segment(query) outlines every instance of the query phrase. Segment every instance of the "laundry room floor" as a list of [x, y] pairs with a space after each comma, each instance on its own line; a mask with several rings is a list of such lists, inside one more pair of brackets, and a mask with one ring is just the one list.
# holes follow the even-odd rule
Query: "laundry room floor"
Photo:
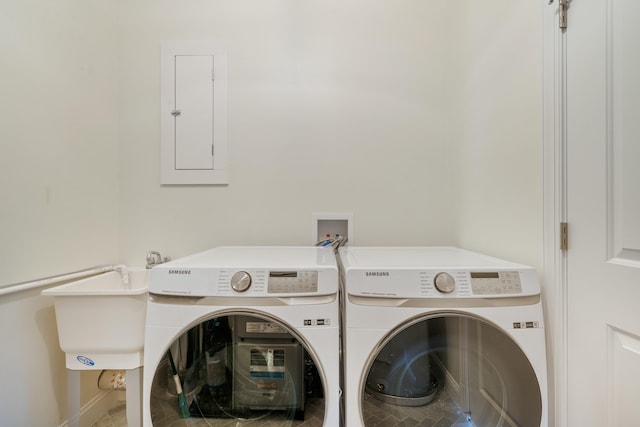
[[[363, 404], [366, 427], [475, 427], [473, 423], [467, 420], [467, 416], [457, 405], [451, 397], [447, 387], [443, 387], [438, 393], [433, 401], [426, 405], [413, 407], [399, 406], [383, 402], [366, 393]], [[152, 408], [152, 419], [155, 427], [248, 427], [258, 426], [281, 427], [322, 427], [324, 415], [324, 398], [308, 398], [305, 405], [305, 420], [290, 420], [283, 411], [273, 411], [258, 419], [242, 420], [223, 418], [210, 418], [194, 417], [181, 419], [178, 412], [177, 398], [168, 394], [165, 389], [154, 388], [154, 404]], [[97, 421], [92, 427], [128, 427], [126, 417], [126, 409], [123, 401]]]
[[373, 397], [369, 393], [365, 394], [363, 406], [365, 415], [365, 426], [370, 427], [474, 427], [473, 423], [467, 420], [467, 414], [461, 411], [451, 398], [446, 388], [439, 391], [435, 399], [427, 405], [413, 407], [399, 406], [383, 402]]
[[[371, 427], [474, 427], [473, 423], [467, 420], [466, 415], [452, 404], [451, 400], [446, 390], [442, 390], [436, 399], [428, 405], [419, 407], [400, 407], [382, 402], [367, 394], [365, 398], [364, 405], [366, 416], [366, 426]], [[159, 426], [184, 427], [199, 427], [203, 426], [222, 427], [231, 427], [265, 425], [272, 427], [323, 427], [324, 399], [310, 399], [307, 403], [304, 421], [293, 421], [286, 419], [278, 419], [277, 413], [268, 419], [262, 419], [260, 424], [255, 420], [241, 421], [228, 419], [196, 418], [180, 419], [177, 410], [171, 405], [164, 407], [153, 415], [154, 423]], [[97, 421], [92, 427], [127, 427], [125, 404], [122, 402]]]
[[[196, 417], [181, 419], [178, 414], [177, 405], [161, 405], [152, 415], [154, 426], [189, 427], [231, 427], [267, 425], [271, 427], [322, 427], [323, 423], [324, 407], [324, 399], [318, 398], [314, 398], [307, 400], [305, 407], [305, 420], [289, 420], [283, 415], [277, 412], [267, 415], [258, 421], [254, 419], [245, 421], [233, 419], [204, 418]], [[111, 410], [96, 422], [92, 427], [127, 427], [126, 412], [126, 408], [124, 402]]]

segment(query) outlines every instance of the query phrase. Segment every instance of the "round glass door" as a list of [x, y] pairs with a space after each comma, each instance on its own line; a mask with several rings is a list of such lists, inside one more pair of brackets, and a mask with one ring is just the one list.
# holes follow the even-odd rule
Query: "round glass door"
[[169, 426], [224, 426], [235, 425], [295, 426], [305, 423], [323, 424], [324, 412], [324, 385], [315, 360], [303, 342], [284, 325], [276, 320], [242, 313], [234, 313], [205, 320], [184, 333], [174, 341], [155, 372], [150, 399], [151, 416], [154, 427]]
[[365, 426], [404, 426], [408, 425], [469, 427], [524, 426], [540, 427], [542, 409], [540, 388], [533, 368], [520, 348], [507, 334], [488, 322], [473, 317], [453, 314], [422, 318], [402, 326], [389, 335], [368, 363], [362, 389], [361, 411]]

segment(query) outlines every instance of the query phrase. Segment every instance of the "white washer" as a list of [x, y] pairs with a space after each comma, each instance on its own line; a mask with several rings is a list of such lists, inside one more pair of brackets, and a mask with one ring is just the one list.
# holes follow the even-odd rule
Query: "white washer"
[[[202, 425], [228, 425], [230, 418], [249, 420], [252, 424], [289, 425], [294, 418], [314, 416], [330, 427], [338, 426], [340, 392], [338, 267], [333, 249], [313, 247], [221, 247], [153, 267], [151, 271], [145, 333], [143, 396], [143, 422], [145, 426], [173, 425], [179, 419], [178, 400], [168, 376], [167, 350], [171, 348], [177, 366], [185, 365], [181, 381], [191, 416], [205, 418]], [[207, 347], [209, 342], [215, 342], [216, 347]], [[193, 341], [187, 346], [183, 345], [187, 339]]]
[[347, 426], [400, 425], [507, 426], [548, 426], [547, 375], [544, 323], [537, 272], [532, 268], [452, 247], [398, 247], [394, 248], [347, 247], [339, 249], [345, 290], [344, 306], [345, 409]]

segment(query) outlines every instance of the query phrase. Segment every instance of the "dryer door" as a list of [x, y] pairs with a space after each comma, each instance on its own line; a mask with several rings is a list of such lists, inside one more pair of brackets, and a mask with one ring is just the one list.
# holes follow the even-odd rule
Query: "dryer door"
[[526, 355], [511, 337], [491, 323], [468, 315], [446, 314], [416, 319], [394, 330], [378, 348], [369, 360], [362, 388], [361, 408], [365, 426], [383, 425], [387, 426], [424, 425], [447, 425], [484, 427], [507, 426], [541, 426], [542, 400], [539, 383], [534, 370]]

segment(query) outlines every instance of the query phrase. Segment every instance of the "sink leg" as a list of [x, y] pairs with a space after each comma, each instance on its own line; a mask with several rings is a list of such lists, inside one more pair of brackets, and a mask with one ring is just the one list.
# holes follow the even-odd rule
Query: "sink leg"
[[126, 412], [128, 427], [141, 427], [141, 413], [142, 391], [141, 383], [142, 375], [142, 367], [126, 370]]
[[67, 413], [68, 427], [79, 427], [80, 417], [80, 378], [81, 370], [75, 370], [67, 369]]

